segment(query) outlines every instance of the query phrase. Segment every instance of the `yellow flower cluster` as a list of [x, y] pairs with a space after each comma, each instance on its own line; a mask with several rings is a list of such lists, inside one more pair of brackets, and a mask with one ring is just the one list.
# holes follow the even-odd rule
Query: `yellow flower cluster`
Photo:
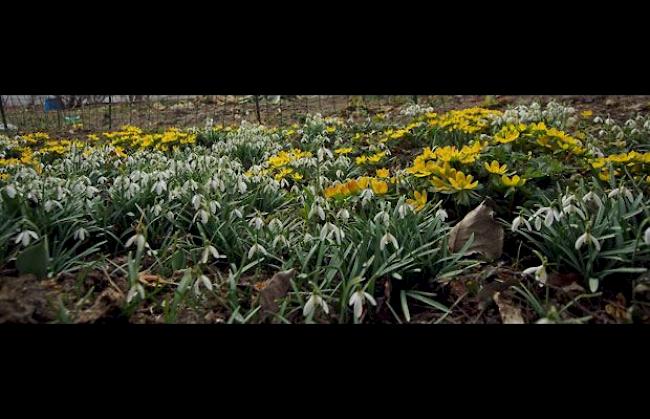
[[[280, 181], [288, 177], [289, 177], [295, 181], [299, 181], [303, 179], [303, 175], [288, 165], [300, 159], [312, 157], [312, 153], [307, 151], [303, 151], [299, 149], [295, 148], [288, 151], [282, 151], [268, 158], [267, 163], [270, 169], [264, 169], [260, 171], [259, 175], [272, 175], [276, 181]], [[252, 174], [249, 170], [244, 176], [250, 177]]]
[[385, 195], [388, 191], [388, 184], [386, 181], [372, 177], [365, 176], [350, 180], [344, 183], [340, 183], [329, 187], [324, 190], [324, 196], [329, 199], [332, 198], [345, 198], [357, 194], [366, 189], [371, 188], [375, 195]]
[[196, 134], [184, 132], [176, 128], [169, 128], [161, 134], [157, 133], [145, 133], [139, 128], [134, 126], [126, 125], [119, 131], [109, 132], [103, 133], [103, 136], [110, 141], [113, 146], [118, 146], [141, 150], [154, 149], [161, 151], [169, 151], [185, 145], [196, 144]]
[[642, 153], [632, 151], [625, 153], [613, 154], [609, 156], [589, 160], [592, 167], [600, 171], [598, 175], [601, 180], [608, 181], [612, 176], [619, 176], [624, 172], [621, 170], [624, 166], [637, 180], [645, 176], [645, 181], [650, 183], [650, 152]]
[[424, 190], [421, 192], [415, 191], [414, 194], [415, 199], [408, 199], [407, 198], [406, 203], [412, 206], [417, 213], [423, 209], [427, 202], [427, 192], [428, 191]]
[[530, 139], [536, 145], [550, 149], [554, 151], [563, 150], [578, 155], [584, 154], [583, 144], [579, 139], [553, 127], [548, 128], [543, 121], [538, 123], [532, 123], [527, 125], [522, 123], [516, 124], [508, 124], [502, 127], [493, 137], [495, 144], [506, 144], [514, 142], [522, 138]]
[[299, 149], [295, 148], [288, 151], [281, 151], [275, 155], [271, 156], [267, 161], [268, 165], [273, 168], [280, 168], [285, 166], [289, 164], [302, 158], [308, 158], [312, 157], [312, 153], [308, 151], [303, 151]]
[[476, 107], [459, 110], [453, 110], [441, 115], [433, 113], [426, 114], [429, 126], [444, 129], [449, 132], [456, 131], [468, 134], [475, 134], [483, 132], [489, 128], [491, 118], [503, 114], [499, 111]]
[[444, 166], [440, 164], [441, 162], [449, 166], [453, 163], [457, 162], [461, 164], [471, 164], [475, 162], [485, 145], [478, 142], [474, 142], [467, 146], [463, 146], [460, 150], [454, 146], [439, 147], [432, 151], [429, 147], [425, 148], [422, 153], [416, 157], [412, 166], [406, 169], [407, 172], [418, 177], [426, 177], [440, 173]]
[[358, 156], [355, 160], [355, 161], [357, 165], [369, 164], [376, 164], [378, 163], [385, 157], [386, 153], [385, 151], [381, 151], [371, 155], [364, 155]]

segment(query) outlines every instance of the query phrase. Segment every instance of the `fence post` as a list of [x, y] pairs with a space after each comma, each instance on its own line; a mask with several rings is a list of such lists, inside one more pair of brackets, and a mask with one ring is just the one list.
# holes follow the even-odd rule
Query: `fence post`
[[8, 131], [8, 126], [5, 113], [3, 101], [1, 94], [0, 97], [0, 111], [4, 128], [5, 131]]
[[256, 113], [257, 119], [259, 124], [261, 124], [260, 106], [259, 103], [259, 95], [254, 95], [255, 105], [256, 109]]
[[112, 97], [110, 94], [109, 97], [108, 114], [109, 130], [113, 129], [112, 128]]

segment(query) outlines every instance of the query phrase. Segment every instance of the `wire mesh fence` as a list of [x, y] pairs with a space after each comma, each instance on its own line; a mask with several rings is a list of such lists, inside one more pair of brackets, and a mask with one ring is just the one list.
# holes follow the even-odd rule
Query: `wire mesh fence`
[[76, 131], [88, 131], [111, 130], [127, 124], [134, 125], [151, 131], [170, 127], [185, 128], [212, 125], [238, 125], [243, 120], [270, 125], [282, 125], [300, 121], [309, 113], [319, 113], [324, 116], [345, 116], [352, 111], [362, 109], [370, 113], [382, 112], [410, 102], [430, 103], [437, 97], [429, 96], [355, 96], [333, 95], [274, 96], [252, 95], [243, 96], [195, 95], [165, 95], [143, 96], [134, 95], [96, 96], [1, 96], [2, 124], [0, 128], [10, 131], [27, 132], [39, 131], [48, 132], [64, 132], [74, 127]]

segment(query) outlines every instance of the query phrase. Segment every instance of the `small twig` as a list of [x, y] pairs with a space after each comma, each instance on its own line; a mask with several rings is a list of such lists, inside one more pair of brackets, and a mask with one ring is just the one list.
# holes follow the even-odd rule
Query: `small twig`
[[469, 293], [470, 292], [465, 292], [450, 306], [449, 311], [442, 316], [437, 320], [433, 324], [438, 324], [451, 314], [455, 306], [459, 304], [461, 300], [465, 298]]
[[102, 268], [102, 272], [103, 272], [106, 278], [110, 284], [115, 290], [119, 292], [120, 295], [124, 296], [124, 294], [122, 290], [115, 284], [108, 273], [105, 268]]

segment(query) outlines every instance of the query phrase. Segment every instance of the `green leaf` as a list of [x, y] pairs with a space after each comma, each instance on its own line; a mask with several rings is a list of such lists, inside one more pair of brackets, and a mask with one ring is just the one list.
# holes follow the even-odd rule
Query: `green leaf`
[[187, 266], [186, 265], [186, 261], [185, 256], [182, 250], [178, 249], [172, 256], [171, 261], [173, 271], [177, 271], [182, 269]]
[[26, 274], [32, 274], [36, 275], [38, 279], [43, 279], [47, 277], [49, 261], [49, 249], [47, 239], [45, 236], [41, 241], [25, 249], [17, 256], [16, 265], [21, 275]]
[[404, 314], [406, 322], [410, 322], [410, 314], [408, 306], [408, 304], [406, 296], [406, 293], [403, 289], [400, 293], [400, 299], [402, 310]]
[[432, 307], [442, 311], [446, 313], [450, 313], [451, 311], [446, 306], [420, 294], [415, 292], [410, 292], [406, 293], [407, 296], [424, 303]]

